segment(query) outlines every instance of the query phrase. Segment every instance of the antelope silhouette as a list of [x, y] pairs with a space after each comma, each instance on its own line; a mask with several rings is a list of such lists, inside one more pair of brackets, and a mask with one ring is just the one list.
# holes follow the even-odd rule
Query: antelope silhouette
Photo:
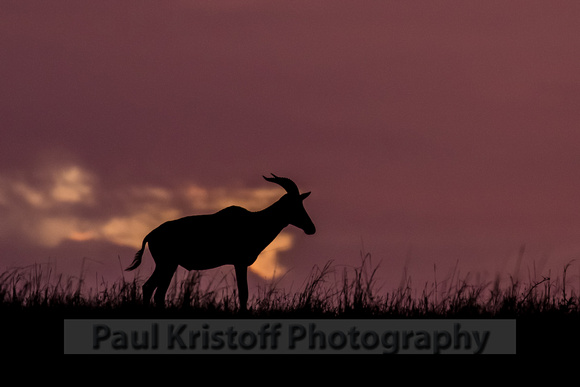
[[239, 298], [240, 310], [246, 311], [248, 297], [247, 268], [255, 262], [258, 256], [277, 236], [286, 226], [292, 225], [301, 229], [308, 235], [314, 234], [316, 230], [314, 225], [303, 206], [303, 200], [309, 196], [310, 192], [300, 194], [297, 186], [292, 180], [272, 174], [272, 178], [263, 176], [266, 181], [280, 185], [287, 192], [279, 200], [261, 211], [252, 212], [238, 206], [230, 206], [214, 214], [190, 216], [166, 222], [154, 229], [144, 238], [141, 249], [137, 252], [133, 261], [126, 270], [131, 271], [139, 266], [147, 243], [156, 265], [153, 273], [142, 287], [144, 304], [149, 304], [155, 290], [154, 301], [156, 305], [163, 307], [167, 290], [178, 265], [188, 270], [203, 270], [230, 264], [234, 266]]

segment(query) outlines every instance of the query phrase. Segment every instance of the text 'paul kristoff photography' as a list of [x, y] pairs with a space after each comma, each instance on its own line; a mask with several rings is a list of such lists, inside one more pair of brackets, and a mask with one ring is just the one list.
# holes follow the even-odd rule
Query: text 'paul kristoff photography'
[[71, 354], [516, 354], [516, 320], [345, 320], [341, 319], [307, 320], [223, 320], [149, 320], [64, 320], [64, 354]]

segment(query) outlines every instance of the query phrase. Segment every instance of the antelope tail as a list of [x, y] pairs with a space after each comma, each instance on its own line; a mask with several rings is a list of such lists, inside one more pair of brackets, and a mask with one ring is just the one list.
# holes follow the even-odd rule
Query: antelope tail
[[147, 235], [143, 240], [141, 249], [136, 253], [133, 261], [130, 266], [125, 269], [127, 271], [131, 271], [138, 267], [141, 263], [146, 243], [147, 243], [149, 235]]

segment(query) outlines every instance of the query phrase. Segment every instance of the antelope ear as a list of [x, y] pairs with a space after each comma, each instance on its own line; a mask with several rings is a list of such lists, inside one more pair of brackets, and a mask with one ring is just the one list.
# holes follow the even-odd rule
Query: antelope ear
[[301, 193], [300, 198], [303, 200], [307, 198], [311, 193], [312, 192], [307, 192], [302, 194]]

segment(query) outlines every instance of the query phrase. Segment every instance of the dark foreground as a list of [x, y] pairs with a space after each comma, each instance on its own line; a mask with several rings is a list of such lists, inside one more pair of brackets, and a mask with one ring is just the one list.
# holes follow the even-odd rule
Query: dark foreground
[[[344, 273], [344, 280], [338, 285], [324, 281], [332, 267], [315, 268], [302, 290], [291, 296], [273, 287], [259, 290], [250, 303], [250, 310], [242, 315], [238, 311], [235, 291], [223, 286], [218, 289], [202, 288], [199, 275], [194, 272], [175, 286], [165, 308], [146, 307], [142, 304], [139, 281], [118, 283], [85, 296], [79, 287], [59, 277], [57, 286], [44, 282], [41, 273], [35, 271], [26, 275], [21, 272], [3, 273], [0, 277], [0, 349], [13, 359], [41, 359], [55, 361], [75, 362], [76, 356], [63, 355], [64, 319], [71, 319], [226, 319], [255, 319], [264, 320], [301, 319], [306, 322], [313, 319], [516, 319], [516, 356], [507, 356], [508, 363], [515, 359], [576, 359], [580, 348], [580, 310], [577, 296], [546, 278], [527, 284], [512, 283], [505, 288], [493, 283], [475, 286], [460, 280], [444, 289], [437, 286], [417, 292], [405, 286], [383, 295], [374, 286], [374, 269], [367, 266], [363, 259], [363, 265], [352, 274]], [[81, 355], [82, 359], [101, 357], [105, 355]]]

